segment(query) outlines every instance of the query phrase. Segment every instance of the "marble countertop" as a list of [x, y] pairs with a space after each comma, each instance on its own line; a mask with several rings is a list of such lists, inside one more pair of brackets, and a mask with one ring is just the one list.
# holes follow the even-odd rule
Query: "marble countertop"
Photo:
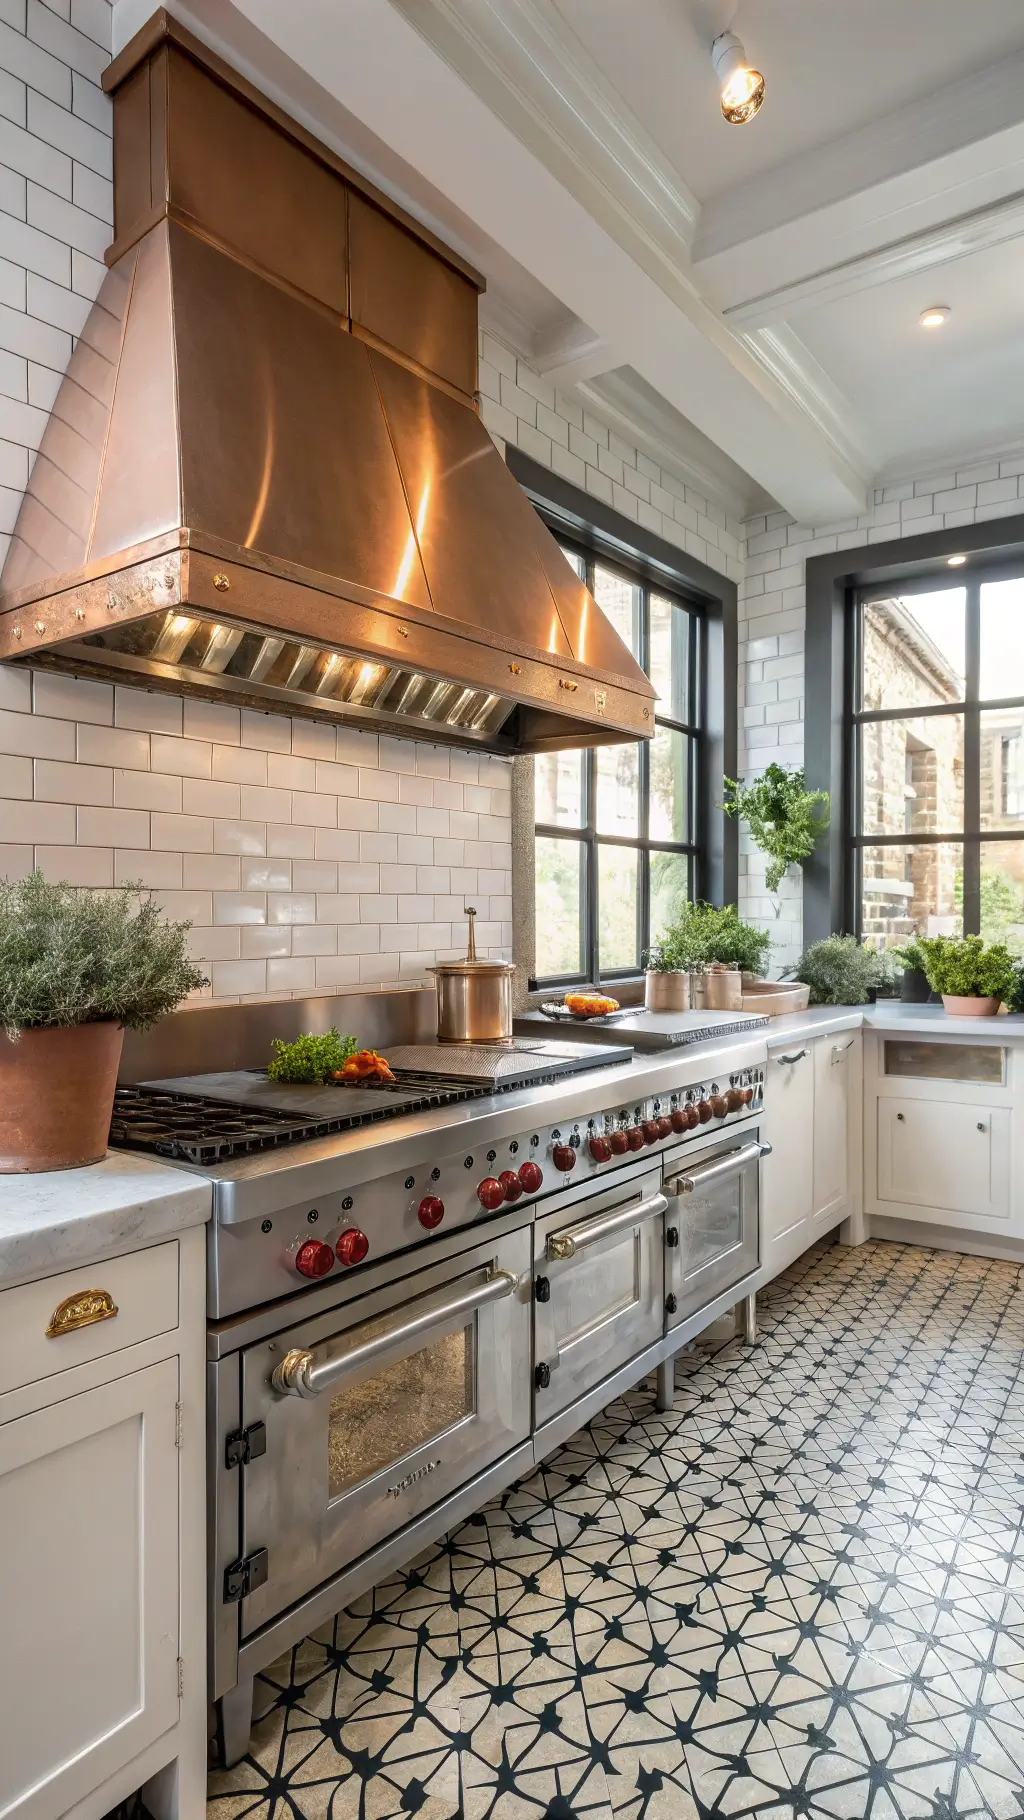
[[44, 1276], [117, 1252], [138, 1248], [210, 1220], [212, 1187], [199, 1178], [135, 1153], [110, 1152], [101, 1162], [79, 1169], [30, 1174], [0, 1175], [0, 1287]]

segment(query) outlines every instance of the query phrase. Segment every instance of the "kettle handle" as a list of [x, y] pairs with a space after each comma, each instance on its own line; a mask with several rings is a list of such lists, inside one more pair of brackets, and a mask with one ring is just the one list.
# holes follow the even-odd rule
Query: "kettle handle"
[[475, 920], [477, 913], [476, 907], [466, 906], [465, 910], [468, 920], [468, 942], [466, 960], [471, 961], [476, 961]]

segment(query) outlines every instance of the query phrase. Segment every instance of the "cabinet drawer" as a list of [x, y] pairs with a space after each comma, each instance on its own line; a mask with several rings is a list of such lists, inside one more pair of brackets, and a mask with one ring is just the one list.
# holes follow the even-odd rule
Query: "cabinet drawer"
[[[0, 1292], [0, 1395], [176, 1328], [179, 1320], [179, 1248], [176, 1240], [132, 1254]], [[87, 1324], [75, 1325], [76, 1319], [91, 1315]]]
[[878, 1100], [878, 1200], [998, 1221], [1010, 1219], [1010, 1114], [1008, 1110], [922, 1099], [888, 1097]]

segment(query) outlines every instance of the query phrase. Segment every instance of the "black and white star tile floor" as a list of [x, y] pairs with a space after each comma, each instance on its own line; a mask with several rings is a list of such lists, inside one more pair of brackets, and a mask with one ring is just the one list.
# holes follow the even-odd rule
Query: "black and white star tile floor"
[[614, 1403], [531, 1476], [267, 1671], [249, 1758], [211, 1779], [209, 1820], [384, 1820], [415, 1814], [422, 1820], [790, 1820], [1004, 1820], [1024, 1815], [1024, 1274], [1011, 1264], [874, 1242], [855, 1250], [818, 1246], [762, 1294], [758, 1344], [692, 1352], [679, 1360], [674, 1411], [657, 1415], [649, 1385]]

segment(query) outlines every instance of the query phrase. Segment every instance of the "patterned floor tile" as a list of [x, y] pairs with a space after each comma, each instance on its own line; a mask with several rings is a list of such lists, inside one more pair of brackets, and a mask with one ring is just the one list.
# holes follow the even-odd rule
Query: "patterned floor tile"
[[872, 1243], [857, 1250], [818, 1246], [762, 1294], [758, 1344], [689, 1349], [678, 1363], [675, 1409], [659, 1416], [647, 1385], [613, 1404], [539, 1469], [261, 1676], [251, 1752], [237, 1768], [210, 1777], [210, 1820], [663, 1820], [1024, 1820], [1024, 1297], [1015, 1265]]

